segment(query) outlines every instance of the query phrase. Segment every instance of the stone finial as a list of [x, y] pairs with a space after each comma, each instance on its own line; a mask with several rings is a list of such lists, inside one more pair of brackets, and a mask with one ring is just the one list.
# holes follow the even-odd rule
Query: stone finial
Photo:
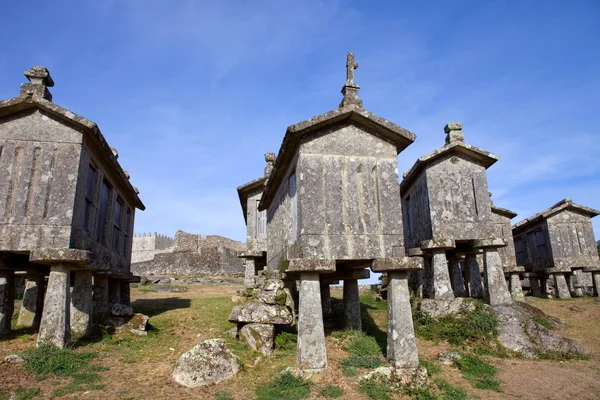
[[444, 127], [444, 131], [447, 135], [444, 143], [448, 144], [456, 142], [464, 142], [464, 136], [462, 132], [462, 122], [450, 122]]
[[33, 66], [31, 69], [24, 71], [24, 75], [26, 76], [30, 83], [21, 85], [21, 97], [31, 97], [35, 99], [44, 99], [52, 102], [52, 96], [47, 87], [54, 87], [54, 82], [50, 75], [48, 69], [42, 66]]
[[346, 71], [346, 82], [341, 91], [344, 96], [341, 103], [339, 107], [341, 108], [349, 106], [356, 106], [362, 109], [362, 102], [358, 96], [358, 91], [361, 87], [354, 82], [354, 70], [358, 69], [358, 64], [354, 60], [354, 55], [351, 51], [347, 54]]
[[274, 161], [275, 163], [276, 158], [275, 154], [271, 152], [267, 152], [264, 156], [265, 156], [265, 160], [267, 164], [264, 170], [264, 176], [268, 177], [273, 169]]

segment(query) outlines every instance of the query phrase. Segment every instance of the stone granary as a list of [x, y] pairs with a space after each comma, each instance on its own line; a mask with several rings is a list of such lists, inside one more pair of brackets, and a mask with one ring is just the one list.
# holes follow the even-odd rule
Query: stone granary
[[273, 168], [275, 157], [274, 153], [266, 153], [265, 156], [266, 165], [263, 176], [238, 187], [237, 190], [244, 216], [247, 228], [246, 245], [246, 249], [240, 256], [245, 261], [245, 287], [248, 288], [254, 287], [257, 274], [259, 270], [264, 270], [266, 264], [267, 242], [267, 221], [266, 210], [260, 211], [258, 209], [259, 202], [264, 191], [265, 184]]
[[415, 368], [419, 365], [409, 300], [407, 271], [420, 268], [420, 261], [405, 256], [400, 198], [398, 190], [397, 155], [415, 140], [414, 134], [364, 109], [358, 95], [359, 86], [354, 83], [354, 71], [357, 67], [353, 54], [349, 52], [347, 62], [347, 79], [342, 89], [343, 100], [337, 109], [288, 127], [258, 208], [267, 211], [267, 270], [284, 272], [287, 282], [299, 279], [298, 362], [301, 369], [321, 369], [327, 366], [320, 285], [326, 281], [343, 280], [347, 328], [361, 328], [360, 307], [357, 279], [370, 276], [366, 267], [378, 272], [387, 271], [390, 279], [388, 299], [388, 341], [387, 356], [392, 365], [399, 368]]
[[[129, 174], [119, 165], [117, 151], [110, 147], [96, 124], [54, 104], [48, 88], [55, 84], [45, 67], [34, 67], [24, 72], [30, 83], [22, 85], [19, 97], [0, 102], [0, 335], [8, 333], [13, 309], [13, 282], [15, 274], [26, 274], [27, 280], [19, 321], [21, 325], [39, 325], [38, 344], [46, 343], [65, 347], [72, 333], [82, 337], [89, 333], [93, 312], [103, 314], [111, 303], [129, 304], [129, 284], [134, 278], [130, 272], [130, 261], [135, 210], [145, 208], [138, 196], [138, 191], [129, 181]], [[48, 280], [44, 298], [45, 276]]]
[[[423, 295], [428, 298], [447, 301], [453, 300], [456, 295], [463, 297], [467, 292], [473, 297], [484, 297], [491, 305], [510, 303], [511, 299], [504, 276], [500, 249], [507, 245], [503, 235], [496, 230], [487, 184], [486, 170], [498, 160], [497, 156], [465, 143], [461, 123], [454, 122], [445, 125], [446, 141], [444, 146], [418, 159], [411, 169], [404, 174], [404, 178], [400, 185], [404, 225], [404, 236], [409, 255], [423, 255], [425, 266], [423, 282]], [[460, 261], [463, 256], [467, 279], [463, 280]], [[480, 270], [484, 270], [485, 290], [482, 286]], [[448, 269], [449, 260], [452, 272]]]
[[584, 287], [593, 285], [594, 294], [597, 295], [600, 288], [600, 263], [592, 226], [591, 219], [600, 214], [600, 211], [573, 203], [571, 199], [566, 198], [547, 209], [524, 220], [514, 225], [512, 229], [517, 260], [518, 264], [524, 266], [529, 278], [531, 291], [534, 296], [546, 295], [548, 291], [546, 283], [549, 276], [553, 277], [555, 293], [558, 298], [569, 298], [571, 294], [582, 295]]
[[[131, 269], [133, 273], [143, 275], [182, 275], [186, 276], [201, 275], [241, 275], [244, 271], [243, 262], [239, 257], [243, 247], [243, 243], [216, 235], [207, 235], [193, 234], [178, 230], [173, 239], [156, 236], [157, 240], [148, 240], [148, 236], [136, 235], [133, 240], [134, 246], [138, 251], [138, 262], [132, 262]], [[170, 247], [158, 249], [169, 243], [173, 243]]]

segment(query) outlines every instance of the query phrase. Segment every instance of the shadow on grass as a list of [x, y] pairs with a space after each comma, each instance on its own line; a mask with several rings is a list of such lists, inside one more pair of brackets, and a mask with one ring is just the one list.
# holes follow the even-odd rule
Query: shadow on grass
[[141, 313], [146, 315], [152, 317], [171, 310], [185, 308], [190, 308], [191, 304], [191, 299], [174, 297], [173, 298], [157, 299], [139, 299], [131, 302], [131, 306], [136, 313]]

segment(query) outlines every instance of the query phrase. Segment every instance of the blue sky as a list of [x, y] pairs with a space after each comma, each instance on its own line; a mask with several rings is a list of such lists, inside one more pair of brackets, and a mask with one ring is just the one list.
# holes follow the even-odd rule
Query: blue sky
[[[496, 205], [519, 212], [513, 224], [567, 197], [583, 205], [600, 209], [600, 99], [600, 2], [596, 1], [315, 1], [311, 0], [241, 1], [56, 1], [5, 2], [0, 15], [0, 99], [18, 96], [23, 70], [38, 64], [49, 68], [56, 84], [52, 91], [56, 103], [97, 123], [111, 146], [118, 148], [122, 166], [128, 170], [148, 210], [136, 213], [136, 232], [154, 231], [171, 235], [179, 228], [193, 233], [218, 234], [243, 241], [246, 230], [235, 187], [263, 174], [265, 151], [278, 152], [286, 127], [337, 107], [345, 77], [345, 54], [353, 50], [360, 66], [355, 75], [365, 108], [417, 134], [417, 141], [398, 157], [400, 174], [420, 156], [444, 145], [443, 126], [450, 121], [462, 121], [466, 142], [500, 155], [500, 160], [488, 170], [488, 182]], [[600, 216], [594, 220], [595, 236], [600, 240]]]

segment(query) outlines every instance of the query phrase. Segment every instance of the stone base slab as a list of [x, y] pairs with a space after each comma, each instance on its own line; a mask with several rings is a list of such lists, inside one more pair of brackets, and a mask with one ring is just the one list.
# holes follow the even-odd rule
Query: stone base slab
[[423, 263], [423, 259], [420, 257], [402, 257], [400, 258], [386, 258], [376, 259], [372, 261], [371, 269], [375, 272], [404, 271], [412, 271], [421, 270], [424, 268]]

